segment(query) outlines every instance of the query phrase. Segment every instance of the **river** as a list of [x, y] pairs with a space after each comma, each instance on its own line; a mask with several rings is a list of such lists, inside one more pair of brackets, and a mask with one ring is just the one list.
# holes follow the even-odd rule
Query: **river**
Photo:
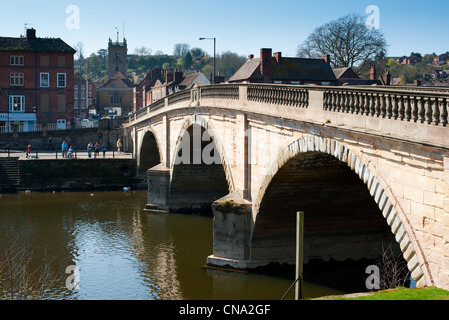
[[[32, 257], [31, 268], [39, 269], [48, 264], [54, 278], [59, 279], [45, 297], [55, 300], [281, 300], [293, 281], [287, 277], [215, 270], [204, 268], [206, 258], [213, 252], [213, 219], [208, 217], [173, 214], [149, 214], [143, 211], [147, 198], [147, 191], [133, 192], [68, 192], [3, 194], [0, 198], [0, 243], [4, 249], [17, 238], [19, 247]], [[304, 296], [308, 298], [341, 293], [330, 288], [304, 283]], [[284, 298], [291, 301], [294, 297], [293, 290]], [[74, 280], [79, 280], [79, 287], [73, 288]]]

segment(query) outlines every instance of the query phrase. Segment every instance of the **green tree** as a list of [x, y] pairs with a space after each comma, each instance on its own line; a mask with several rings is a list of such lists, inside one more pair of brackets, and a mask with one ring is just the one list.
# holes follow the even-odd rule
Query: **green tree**
[[200, 48], [192, 48], [190, 51], [191, 54], [193, 59], [203, 59], [205, 55], [206, 54], [204, 50]]
[[420, 54], [422, 53], [413, 52], [412, 51], [410, 55], [413, 56], [417, 57], [421, 59], [423, 59], [422, 55]]
[[182, 61], [182, 65], [184, 68], [185, 69], [189, 68], [193, 63], [193, 61], [191, 53], [188, 51], [185, 55]]

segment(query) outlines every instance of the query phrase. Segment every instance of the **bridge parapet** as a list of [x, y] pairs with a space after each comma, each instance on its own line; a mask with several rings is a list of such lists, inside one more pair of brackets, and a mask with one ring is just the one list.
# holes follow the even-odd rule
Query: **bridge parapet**
[[449, 147], [449, 143], [445, 139], [448, 121], [448, 109], [449, 91], [443, 90], [431, 90], [427, 88], [412, 89], [407, 88], [367, 87], [362, 86], [358, 87], [345, 86], [341, 87], [262, 84], [221, 84], [198, 87], [176, 93], [156, 102], [133, 115], [125, 122], [125, 126], [132, 126], [151, 117], [168, 110], [183, 108], [201, 107], [234, 109], [238, 109], [250, 113], [265, 114], [269, 116], [311, 122], [321, 125], [340, 127], [351, 130], [361, 131], [396, 138], [443, 147]]
[[363, 115], [417, 123], [424, 123], [443, 126], [446, 126], [448, 122], [448, 114], [447, 105], [449, 97], [449, 93], [426, 91], [412, 91], [381, 89], [349, 88], [337, 88], [325, 90], [323, 104], [324, 110], [337, 112]]

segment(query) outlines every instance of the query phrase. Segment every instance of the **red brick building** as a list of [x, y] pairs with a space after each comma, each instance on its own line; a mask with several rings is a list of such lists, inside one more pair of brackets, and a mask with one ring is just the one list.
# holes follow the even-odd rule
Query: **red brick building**
[[78, 73], [75, 75], [74, 94], [74, 117], [79, 120], [88, 119], [90, 116], [90, 110], [96, 109], [97, 92], [97, 86], [95, 82], [89, 79], [86, 79]]
[[20, 130], [26, 131], [31, 130], [38, 124], [58, 123], [62, 125], [72, 122], [74, 117], [74, 55], [76, 51], [59, 38], [37, 38], [35, 29], [28, 29], [25, 37], [16, 38], [6, 37], [0, 37], [0, 125], [15, 131]]
[[330, 65], [330, 59], [328, 55], [324, 56], [320, 59], [291, 58], [282, 56], [281, 52], [272, 53], [272, 49], [262, 48], [260, 58], [255, 58], [254, 55], [250, 55], [248, 61], [230, 78], [229, 83], [264, 83], [308, 85], [306, 84], [329, 85], [337, 85], [337, 80], [333, 71]]

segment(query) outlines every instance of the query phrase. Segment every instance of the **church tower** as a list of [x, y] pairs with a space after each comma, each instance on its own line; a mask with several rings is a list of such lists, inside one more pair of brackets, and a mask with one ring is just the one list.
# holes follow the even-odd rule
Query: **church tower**
[[109, 69], [108, 76], [110, 80], [117, 72], [121, 72], [126, 78], [127, 74], [127, 67], [128, 59], [127, 61], [128, 52], [126, 39], [123, 39], [123, 42], [119, 42], [118, 37], [116, 42], [113, 42], [112, 39], [109, 39], [108, 51]]

